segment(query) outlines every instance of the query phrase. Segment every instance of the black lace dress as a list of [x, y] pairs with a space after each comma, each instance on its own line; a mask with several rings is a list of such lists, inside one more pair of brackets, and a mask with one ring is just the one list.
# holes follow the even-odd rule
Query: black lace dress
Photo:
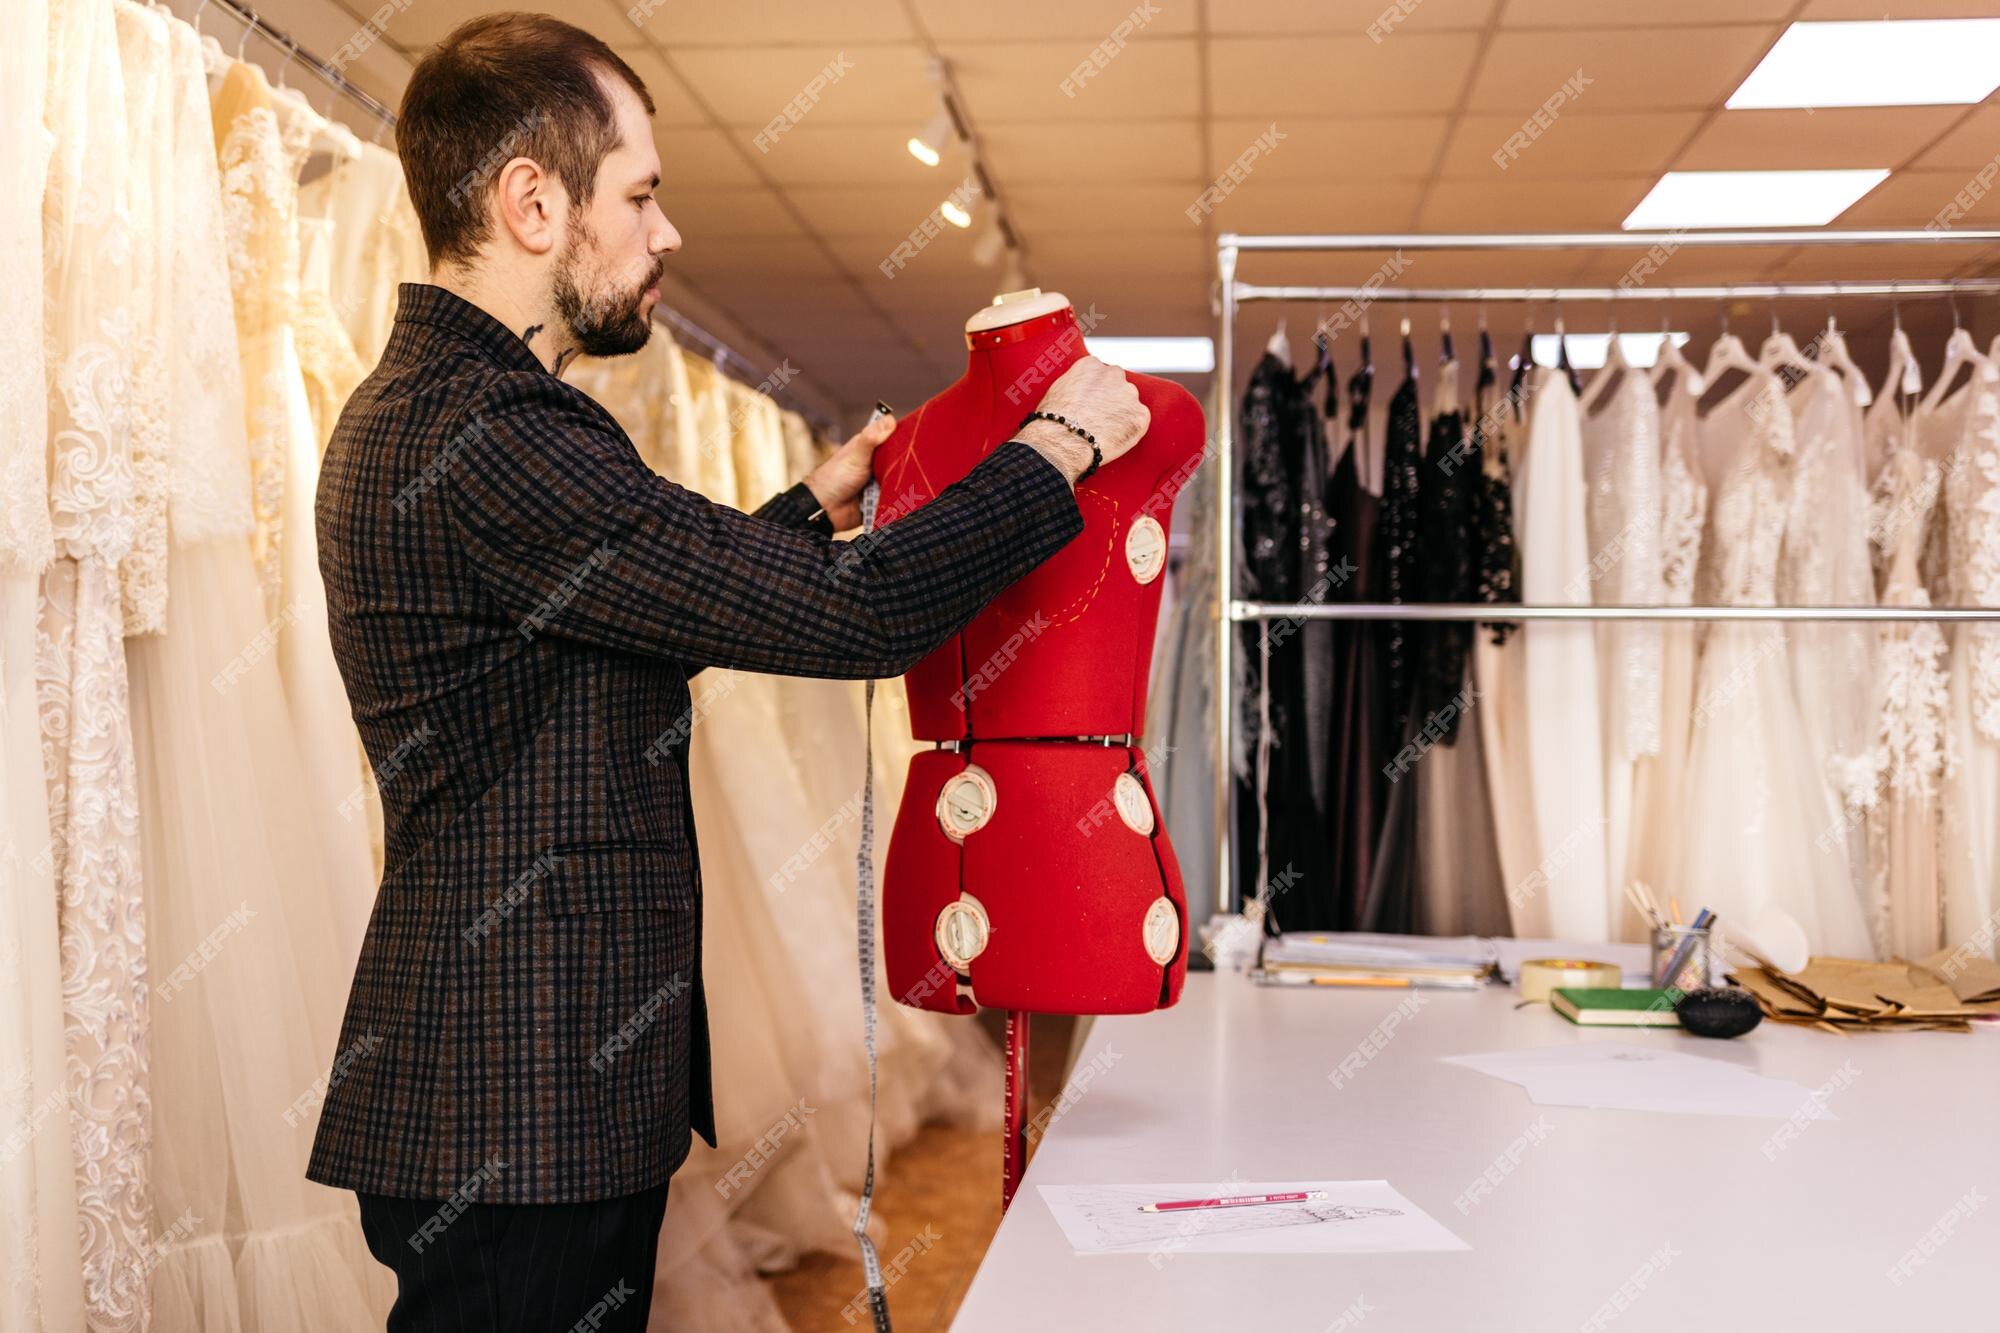
[[[1324, 619], [1289, 619], [1242, 623], [1238, 633], [1238, 736], [1236, 855], [1238, 886], [1247, 902], [1268, 882], [1272, 920], [1286, 929], [1307, 928], [1328, 882], [1327, 812], [1332, 628]], [[1324, 504], [1325, 467], [1320, 416], [1307, 389], [1287, 364], [1267, 352], [1254, 370], [1239, 413], [1239, 529], [1242, 545], [1237, 595], [1255, 600], [1290, 603], [1324, 601], [1332, 590], [1331, 523]], [[1269, 767], [1260, 791], [1258, 771], [1260, 741]], [[1268, 726], [1260, 714], [1262, 689], [1268, 672]]]

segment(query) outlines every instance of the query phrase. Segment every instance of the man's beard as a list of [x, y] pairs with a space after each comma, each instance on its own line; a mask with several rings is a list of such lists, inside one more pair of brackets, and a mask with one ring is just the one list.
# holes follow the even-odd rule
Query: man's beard
[[582, 254], [593, 238], [587, 228], [580, 223], [574, 225], [554, 271], [553, 293], [556, 308], [582, 352], [599, 357], [631, 354], [647, 343], [652, 325], [640, 308], [646, 291], [659, 282], [664, 270], [664, 259], [656, 260], [651, 273], [630, 289], [612, 289], [586, 295], [576, 283]]

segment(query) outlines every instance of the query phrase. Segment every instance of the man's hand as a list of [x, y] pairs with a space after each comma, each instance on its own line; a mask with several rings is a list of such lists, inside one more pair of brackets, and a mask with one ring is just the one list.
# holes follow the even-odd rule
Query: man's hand
[[[1095, 436], [1103, 465], [1108, 465], [1134, 447], [1150, 427], [1150, 414], [1124, 372], [1087, 355], [1072, 365], [1049, 386], [1037, 408], [1062, 416]], [[1014, 436], [1038, 449], [1073, 483], [1089, 465], [1092, 457], [1089, 446], [1073, 432], [1054, 423], [1038, 419], [1022, 427]]]
[[896, 417], [889, 415], [877, 419], [841, 446], [804, 481], [833, 523], [836, 531], [845, 531], [858, 526], [861, 520], [859, 498], [872, 477], [872, 459], [876, 448], [890, 436], [896, 426]]

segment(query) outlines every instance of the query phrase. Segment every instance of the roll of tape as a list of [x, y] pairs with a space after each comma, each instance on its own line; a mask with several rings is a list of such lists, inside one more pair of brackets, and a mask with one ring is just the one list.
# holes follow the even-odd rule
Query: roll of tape
[[1622, 983], [1622, 972], [1618, 966], [1600, 962], [1566, 959], [1538, 959], [1522, 963], [1518, 984], [1519, 993], [1524, 1001], [1546, 1001], [1553, 990], [1559, 988], [1619, 988]]

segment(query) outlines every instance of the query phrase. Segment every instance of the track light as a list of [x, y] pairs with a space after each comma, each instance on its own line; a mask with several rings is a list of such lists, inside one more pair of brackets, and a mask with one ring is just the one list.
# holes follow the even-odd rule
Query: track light
[[955, 198], [948, 198], [942, 204], [939, 211], [942, 217], [953, 225], [962, 229], [970, 227], [972, 220], [971, 213]]
[[942, 159], [942, 150], [954, 133], [953, 121], [946, 107], [942, 103], [926, 123], [920, 134], [908, 140], [907, 147], [911, 154], [926, 166], [937, 167]]
[[996, 221], [988, 226], [975, 241], [971, 250], [971, 258], [978, 267], [989, 267], [996, 263], [1005, 248], [1006, 240], [1003, 230]]

